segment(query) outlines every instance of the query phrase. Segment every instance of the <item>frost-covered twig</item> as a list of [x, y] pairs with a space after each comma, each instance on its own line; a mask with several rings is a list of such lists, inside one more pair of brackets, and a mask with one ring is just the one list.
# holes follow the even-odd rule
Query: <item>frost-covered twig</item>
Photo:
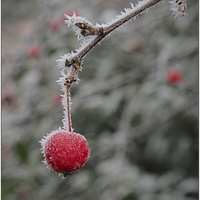
[[87, 20], [84, 18], [74, 15], [70, 17], [71, 16], [65, 16], [68, 18], [65, 21], [68, 26], [73, 26], [71, 27], [75, 30], [77, 37], [78, 35], [78, 39], [84, 39], [82, 44], [80, 48], [75, 51], [77, 52], [73, 52], [66, 54], [60, 58], [57, 62], [59, 67], [64, 68], [66, 69], [64, 69], [65, 75], [66, 73], [65, 79], [69, 85], [71, 85], [78, 80], [78, 73], [81, 68], [81, 64], [83, 59], [88, 52], [104, 38], [114, 30], [125, 23], [130, 20], [134, 20], [138, 15], [143, 13], [143, 12], [148, 10], [148, 9], [156, 4], [162, 0], [144, 0], [142, 1], [141, 1], [136, 5], [131, 4], [131, 8], [125, 8], [124, 12], [122, 12], [114, 19], [110, 22], [106, 24], [98, 25], [100, 24], [93, 25]]
[[[98, 24], [94, 25], [89, 21], [82, 17], [78, 16], [74, 13], [73, 16], [67, 16], [65, 22], [68, 26], [73, 28], [78, 38], [78, 40], [83, 39], [83, 41], [80, 48], [73, 52], [64, 55], [57, 61], [58, 67], [62, 68], [61, 72], [61, 76], [58, 82], [61, 88], [64, 93], [63, 98], [63, 105], [65, 109], [64, 113], [65, 115], [63, 122], [64, 129], [71, 129], [70, 103], [70, 98], [69, 94], [72, 84], [78, 80], [78, 74], [81, 69], [83, 59], [90, 50], [96, 45], [104, 38], [117, 28], [130, 20], [135, 20], [138, 16], [146, 11], [150, 8], [154, 6], [162, 0], [143, 0], [138, 2], [138, 4], [134, 5], [131, 3], [131, 8], [125, 8], [123, 12], [122, 12], [109, 22], [105, 24]], [[177, 9], [171, 8], [175, 13], [176, 9], [182, 17], [184, 15], [186, 8], [184, 5], [184, 2], [186, 5], [186, 0], [172, 0], [178, 7]]]
[[[78, 73], [80, 69], [81, 71], [81, 66], [83, 59], [90, 50], [96, 45], [104, 38], [117, 28], [130, 20], [134, 20], [141, 14], [148, 10], [150, 8], [154, 6], [162, 0], [144, 0], [137, 3], [139, 4], [133, 5], [131, 2], [131, 8], [125, 8], [123, 12], [122, 12], [109, 22], [105, 24], [98, 24], [94, 25], [89, 21], [82, 17], [78, 16], [74, 13], [73, 16], [66, 16], [67, 20], [64, 21], [68, 26], [72, 26], [77, 35], [78, 39], [83, 39], [83, 41], [80, 48], [73, 52], [64, 55], [59, 59], [57, 60], [58, 66], [65, 69], [64, 71], [66, 83], [71, 87], [72, 84], [78, 80]], [[187, 8], [186, 0], [170, 0], [171, 6], [170, 8], [175, 16], [183, 17]]]

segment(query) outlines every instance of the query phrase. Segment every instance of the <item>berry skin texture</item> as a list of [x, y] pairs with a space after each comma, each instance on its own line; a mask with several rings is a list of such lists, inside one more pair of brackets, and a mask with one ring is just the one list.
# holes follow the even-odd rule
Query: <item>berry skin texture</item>
[[175, 85], [176, 84], [180, 83], [183, 77], [182, 73], [178, 70], [174, 69], [172, 69], [168, 71], [167, 78], [168, 82]]
[[89, 146], [87, 141], [84, 136], [78, 133], [70, 132], [68, 132], [64, 130], [56, 130], [49, 134], [41, 141], [42, 147], [42, 152], [44, 155], [44, 161], [49, 167], [49, 168], [58, 173], [63, 173], [64, 177], [82, 168], [85, 164], [89, 158], [90, 152]]

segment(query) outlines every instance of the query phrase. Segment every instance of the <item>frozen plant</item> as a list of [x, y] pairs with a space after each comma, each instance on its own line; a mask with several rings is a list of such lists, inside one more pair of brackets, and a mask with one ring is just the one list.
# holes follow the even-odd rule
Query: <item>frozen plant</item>
[[[61, 56], [57, 61], [57, 65], [61, 70], [59, 79], [57, 82], [60, 86], [63, 93], [62, 98], [62, 104], [64, 108], [64, 112], [63, 127], [48, 134], [41, 140], [42, 148], [42, 152], [44, 156], [44, 163], [46, 163], [49, 168], [56, 172], [61, 173], [66, 176], [78, 170], [84, 166], [89, 157], [90, 151], [89, 146], [85, 138], [81, 134], [75, 133], [72, 127], [71, 116], [71, 105], [70, 90], [72, 85], [79, 80], [78, 75], [79, 72], [82, 68], [82, 62], [87, 53], [104, 38], [117, 28], [131, 20], [136, 20], [138, 16], [144, 13], [161, 1], [162, 0], [143, 0], [134, 5], [131, 3], [131, 8], [125, 8], [123, 12], [122, 12], [109, 22], [105, 24], [96, 24], [94, 25], [89, 21], [82, 17], [76, 15], [74, 12], [72, 16], [65, 15], [66, 18], [65, 23], [74, 30], [78, 40], [82, 40], [82, 42], [79, 49]], [[186, 1], [184, 0], [170, 0], [171, 8], [170, 8], [175, 16], [183, 17], [187, 8]]]

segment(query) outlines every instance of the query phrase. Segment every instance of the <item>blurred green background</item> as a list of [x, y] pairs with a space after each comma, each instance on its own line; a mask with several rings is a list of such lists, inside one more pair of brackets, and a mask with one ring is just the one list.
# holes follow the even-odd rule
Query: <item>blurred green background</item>
[[168, 1], [164, 1], [136, 20], [120, 27], [91, 51], [84, 59], [83, 70], [79, 75], [80, 81], [78, 85], [74, 84], [72, 90], [72, 118], [74, 130], [86, 136], [91, 148], [91, 156], [85, 167], [70, 177], [63, 179], [53, 172], [49, 173], [42, 161], [40, 141], [43, 136], [61, 126], [61, 122], [63, 115], [59, 97], [60, 89], [56, 82], [60, 73], [55, 61], [61, 56], [79, 47], [80, 43], [76, 38], [72, 29], [67, 27], [63, 21], [64, 13], [71, 14], [73, 11], [94, 23], [105, 23], [113, 18], [125, 7], [129, 7], [131, 1], [125, 0], [76, 0], [72, 1], [54, 0], [3, 0], [2, 5], [2, 200], [194, 200], [198, 199], [198, 69], [198, 29], [199, 21], [198, 10], [199, 6], [196, 0], [188, 0], [188, 6], [187, 15], [180, 20], [174, 18], [171, 13]]

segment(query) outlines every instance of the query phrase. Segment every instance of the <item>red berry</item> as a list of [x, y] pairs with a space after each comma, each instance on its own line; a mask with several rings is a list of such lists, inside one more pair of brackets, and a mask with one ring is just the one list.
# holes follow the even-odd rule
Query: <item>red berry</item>
[[78, 133], [68, 132], [64, 130], [56, 130], [49, 134], [41, 141], [42, 145], [42, 152], [43, 152], [46, 164], [54, 171], [60, 173], [62, 173], [65, 177], [73, 172], [78, 170], [84, 166], [87, 161], [89, 157], [90, 151], [88, 143], [84, 136]]
[[175, 69], [172, 69], [168, 71], [167, 78], [168, 82], [172, 83], [173, 84], [177, 84], [181, 81], [183, 76], [181, 72], [180, 71]]
[[53, 20], [51, 21], [50, 21], [48, 25], [50, 30], [55, 31], [56, 31], [60, 28], [60, 24], [57, 20]]
[[32, 45], [28, 47], [27, 52], [28, 57], [35, 58], [39, 58], [41, 54], [40, 48], [37, 46]]

